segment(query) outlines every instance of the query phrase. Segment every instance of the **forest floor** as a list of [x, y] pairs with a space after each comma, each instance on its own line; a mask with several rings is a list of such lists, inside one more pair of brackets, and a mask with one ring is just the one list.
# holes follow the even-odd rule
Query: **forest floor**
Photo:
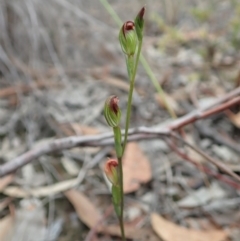
[[[118, 42], [119, 27], [102, 1], [66, 0], [43, 1], [39, 0], [2, 0], [0, 6], [0, 241], [100, 241], [121, 240], [118, 222], [111, 204], [110, 185], [103, 172], [103, 166], [107, 158], [115, 156], [112, 137], [103, 116], [103, 108], [106, 98], [111, 95], [118, 95], [122, 112], [121, 128], [124, 127], [129, 84], [124, 57]], [[150, 67], [150, 76], [145, 64], [140, 64], [137, 74], [132, 108], [130, 140], [123, 160], [125, 203], [124, 216], [127, 240], [146, 241], [240, 241], [240, 17], [240, 2], [219, 0], [205, 1], [193, 0], [131, 1], [114, 1], [108, 2], [123, 21], [133, 20], [142, 6], [146, 5], [145, 27], [142, 53]], [[173, 113], [169, 113], [158, 86], [164, 90], [166, 100]]]

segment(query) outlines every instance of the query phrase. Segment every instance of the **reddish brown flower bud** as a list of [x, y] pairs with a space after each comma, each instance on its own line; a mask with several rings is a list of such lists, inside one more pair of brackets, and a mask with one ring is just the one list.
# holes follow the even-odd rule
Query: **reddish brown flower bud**
[[126, 21], [122, 27], [122, 31], [125, 37], [126, 37], [127, 31], [129, 31], [134, 30], [135, 26], [134, 22], [130, 21], [127, 21], [127, 23]]
[[104, 170], [104, 171], [108, 179], [113, 185], [117, 186], [118, 184], [118, 161], [115, 159], [110, 159], [105, 163]]
[[106, 100], [104, 108], [104, 115], [106, 120], [109, 125], [109, 126], [114, 127], [118, 126], [118, 125], [120, 121], [121, 116], [121, 112], [118, 105], [119, 101], [118, 97], [116, 96], [111, 96]]
[[125, 22], [120, 30], [119, 37], [119, 41], [121, 46], [124, 53], [128, 55], [134, 55], [137, 45], [138, 44], [137, 37], [135, 29], [135, 25], [134, 22], [130, 21], [126, 21], [128, 22]]
[[137, 16], [141, 19], [143, 20], [143, 18], [145, 11], [145, 7], [142, 7], [142, 8], [139, 12]]
[[110, 98], [109, 105], [111, 110], [117, 115], [117, 114], [119, 110], [118, 104], [119, 102], [119, 98], [117, 96], [113, 96]]
[[138, 38], [139, 41], [141, 41], [142, 37], [143, 28], [144, 24], [144, 20], [143, 17], [145, 13], [145, 7], [143, 7], [139, 12], [136, 17], [134, 23], [135, 23], [136, 31]]

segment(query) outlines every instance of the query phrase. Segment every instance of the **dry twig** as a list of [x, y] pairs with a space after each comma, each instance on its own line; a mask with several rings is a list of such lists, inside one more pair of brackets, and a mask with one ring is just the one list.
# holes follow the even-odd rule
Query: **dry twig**
[[[156, 127], [151, 128], [145, 127], [134, 128], [129, 130], [129, 141], [147, 139], [152, 139], [156, 138], [160, 136], [170, 136], [173, 130], [179, 129], [186, 125], [194, 122], [200, 119], [206, 118], [211, 115], [215, 114], [228, 108], [240, 102], [240, 86], [234, 90], [222, 97], [218, 99], [213, 103], [204, 108], [195, 110], [184, 116], [173, 121], [169, 124], [161, 127], [156, 128]], [[75, 136], [59, 139], [53, 141], [32, 149], [27, 152], [4, 164], [0, 166], [0, 177], [4, 176], [15, 171], [21, 167], [38, 158], [42, 155], [64, 150], [79, 146], [100, 146], [113, 145], [113, 138], [112, 133], [105, 133], [101, 134], [92, 136]]]
[[190, 144], [179, 136], [174, 134], [175, 133], [171, 133], [171, 137], [172, 136], [177, 139], [184, 143], [184, 144], [188, 146], [196, 152], [202, 156], [207, 160], [218, 168], [231, 176], [240, 182], [240, 176], [239, 176], [236, 174], [229, 168], [223, 164], [218, 160], [213, 158], [198, 148]]
[[[172, 148], [171, 149], [181, 157], [195, 166], [201, 171], [202, 171], [222, 181], [235, 188], [240, 190], [240, 184], [232, 180], [228, 177], [224, 175], [218, 173], [205, 166], [200, 164], [195, 161], [185, 153], [180, 150], [174, 143], [167, 140], [168, 145]], [[239, 180], [239, 177], [238, 178]]]

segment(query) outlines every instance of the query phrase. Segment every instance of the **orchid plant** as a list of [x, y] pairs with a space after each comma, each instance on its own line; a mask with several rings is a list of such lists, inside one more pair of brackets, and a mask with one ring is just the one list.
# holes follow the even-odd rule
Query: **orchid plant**
[[126, 118], [124, 138], [122, 142], [122, 137], [121, 128], [119, 127], [121, 118], [121, 111], [118, 105], [120, 99], [116, 96], [111, 96], [106, 100], [104, 108], [104, 115], [107, 122], [109, 126], [113, 128], [115, 148], [117, 157], [116, 159], [110, 159], [106, 162], [104, 171], [107, 177], [112, 185], [112, 199], [114, 208], [119, 221], [121, 231], [122, 239], [124, 241], [126, 241], [124, 229], [123, 211], [124, 207], [123, 177], [123, 173], [122, 160], [127, 142], [128, 135], [128, 131], [130, 122], [132, 99], [134, 86], [137, 69], [142, 46], [143, 33], [144, 21], [143, 17], [145, 12], [144, 6], [139, 12], [136, 17], [134, 21], [128, 21], [124, 23], [120, 30], [119, 35], [119, 40], [122, 50], [125, 55], [127, 70], [130, 83], [130, 87], [128, 97]]

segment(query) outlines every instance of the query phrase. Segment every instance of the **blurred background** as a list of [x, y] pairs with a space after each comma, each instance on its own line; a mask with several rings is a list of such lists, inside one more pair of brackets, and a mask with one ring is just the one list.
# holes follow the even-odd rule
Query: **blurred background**
[[[118, 95], [123, 114], [122, 127], [124, 123], [129, 83], [123, 55], [118, 41], [119, 25], [116, 21], [117, 14], [122, 21], [133, 20], [142, 6], [146, 6], [144, 38], [142, 51], [147, 63], [139, 65], [133, 100], [131, 127], [158, 127], [197, 108], [206, 106], [218, 97], [240, 86], [240, 1], [213, 0], [209, 1], [187, 0], [109, 1], [109, 6], [105, 0], [0, 0], [0, 164], [4, 164], [34, 147], [48, 142], [54, 139], [77, 135], [93, 135], [110, 131], [102, 114], [104, 102], [109, 95]], [[112, 209], [109, 185], [103, 174], [102, 165], [107, 158], [114, 156], [113, 146], [103, 147], [81, 147], [42, 156], [19, 170], [14, 174], [0, 179], [0, 240], [37, 241], [120, 240], [117, 220]], [[144, 140], [129, 144], [124, 163], [126, 203], [125, 208], [125, 219], [128, 226], [127, 236], [129, 240], [206, 241], [240, 240], [240, 193], [237, 189], [201, 172], [171, 150], [164, 140]], [[239, 106], [185, 128], [186, 140], [224, 163], [235, 173], [240, 173], [240, 149], [239, 142], [240, 114]], [[202, 165], [207, 164], [206, 160], [186, 147], [184, 151]], [[166, 107], [159, 92], [159, 85], [163, 88], [167, 102], [174, 114]], [[158, 230], [159, 225], [177, 236], [167, 237]], [[96, 222], [105, 224], [99, 235]], [[179, 231], [186, 239], [179, 239]], [[184, 235], [182, 227], [188, 228]]]

